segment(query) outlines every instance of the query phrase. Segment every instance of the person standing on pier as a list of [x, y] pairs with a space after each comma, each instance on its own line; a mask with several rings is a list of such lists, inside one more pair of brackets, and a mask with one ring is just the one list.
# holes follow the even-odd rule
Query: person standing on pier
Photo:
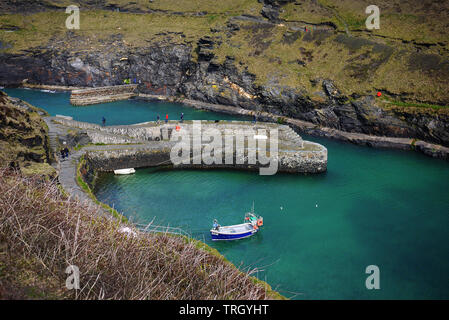
[[168, 114], [166, 114], [165, 123], [168, 123]]
[[160, 117], [161, 116], [157, 115], [157, 119], [156, 123], [159, 124], [160, 122]]
[[104, 128], [106, 121], [106, 120], [104, 116], [102, 118], [102, 125]]
[[181, 123], [183, 123], [184, 113], [181, 113], [181, 118], [180, 116], [181, 120]]

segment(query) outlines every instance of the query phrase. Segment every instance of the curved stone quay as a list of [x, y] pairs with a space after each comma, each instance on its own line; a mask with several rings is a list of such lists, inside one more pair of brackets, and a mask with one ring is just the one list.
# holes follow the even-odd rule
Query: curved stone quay
[[[116, 169], [167, 166], [174, 168], [221, 168], [251, 170], [270, 175], [278, 172], [301, 173], [316, 173], [325, 172], [327, 168], [327, 150], [323, 145], [303, 140], [290, 126], [273, 123], [254, 123], [246, 121], [186, 121], [182, 123], [175, 121], [164, 123], [148, 122], [134, 125], [102, 126], [90, 123], [74, 121], [66, 117], [54, 117], [50, 120], [69, 133], [65, 139], [79, 140], [83, 136], [83, 144], [89, 147], [82, 148], [84, 157], [96, 171], [112, 171]], [[71, 143], [73, 146], [80, 143]]]

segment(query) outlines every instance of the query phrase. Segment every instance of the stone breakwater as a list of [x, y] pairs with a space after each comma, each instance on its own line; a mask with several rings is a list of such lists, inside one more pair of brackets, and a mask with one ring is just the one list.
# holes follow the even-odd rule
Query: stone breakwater
[[122, 100], [126, 100], [136, 95], [135, 91], [138, 85], [131, 84], [127, 85], [112, 86], [102, 87], [83, 89], [72, 90], [70, 100], [71, 105], [81, 106]]
[[[277, 172], [304, 173], [316, 173], [325, 172], [327, 168], [327, 149], [319, 144], [304, 140], [288, 126], [271, 123], [255, 123], [236, 121], [199, 121], [194, 123], [190, 121], [182, 123], [171, 121], [167, 124], [159, 124], [152, 122], [133, 125], [114, 126], [104, 127], [94, 124], [75, 121], [56, 117], [51, 120], [69, 129], [79, 130], [78, 134], [84, 134], [88, 136], [91, 144], [102, 144], [85, 147], [85, 158], [96, 171], [112, 171], [117, 169], [146, 167], [169, 166], [175, 168], [221, 168], [251, 170], [257, 170], [270, 166], [259, 160], [262, 153], [272, 161], [276, 161], [278, 165]], [[232, 149], [231, 161], [226, 161], [207, 163], [203, 161], [196, 161], [193, 149], [189, 150], [187, 158], [191, 160], [187, 163], [172, 163], [172, 153], [174, 147], [179, 146], [179, 139], [172, 139], [174, 134], [178, 134], [177, 127], [183, 130], [183, 137], [193, 144], [197, 136], [193, 133], [194, 127], [198, 122], [201, 126], [201, 136], [213, 129], [227, 139], [233, 138], [232, 146], [236, 144], [238, 133], [244, 131], [252, 133], [266, 132], [267, 138], [266, 150], [258, 145], [252, 145], [249, 140], [244, 143], [244, 152], [238, 152], [236, 147]], [[270, 135], [273, 130], [277, 130], [278, 151], [272, 154]], [[218, 155], [218, 158], [225, 159], [226, 155], [225, 147], [214, 150], [214, 155]], [[202, 155], [204, 155], [210, 141], [199, 141]], [[256, 155], [255, 162], [250, 161], [250, 154]]]

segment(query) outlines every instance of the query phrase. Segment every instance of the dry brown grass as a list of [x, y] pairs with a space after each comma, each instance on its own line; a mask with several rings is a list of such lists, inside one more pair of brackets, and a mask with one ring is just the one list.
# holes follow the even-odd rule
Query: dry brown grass
[[[240, 271], [216, 252], [193, 240], [167, 234], [150, 234], [141, 232], [112, 218], [99, 213], [97, 208], [63, 196], [54, 182], [44, 182], [39, 176], [25, 177], [14, 171], [0, 169], [0, 298], [136, 299], [267, 299], [281, 297], [250, 275], [257, 270]], [[67, 274], [63, 273], [69, 265], [77, 265], [80, 271], [80, 290], [70, 290], [65, 289]], [[124, 225], [131, 228], [138, 234], [134, 236], [119, 231]]]

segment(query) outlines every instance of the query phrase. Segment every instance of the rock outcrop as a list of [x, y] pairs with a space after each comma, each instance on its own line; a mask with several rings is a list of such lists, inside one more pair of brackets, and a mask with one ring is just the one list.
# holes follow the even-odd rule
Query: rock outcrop
[[53, 155], [50, 149], [48, 133], [48, 129], [41, 117], [46, 114], [42, 111], [18, 99], [8, 97], [4, 92], [0, 91], [0, 166], [19, 169], [26, 174], [41, 174], [50, 177], [54, 177], [56, 172], [50, 165]]

